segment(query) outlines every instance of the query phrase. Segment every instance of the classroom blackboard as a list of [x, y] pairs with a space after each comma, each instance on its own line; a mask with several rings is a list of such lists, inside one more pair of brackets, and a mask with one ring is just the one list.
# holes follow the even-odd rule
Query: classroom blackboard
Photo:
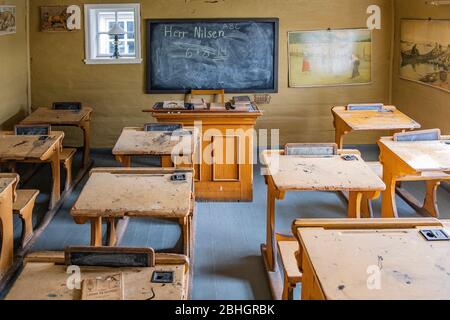
[[278, 91], [278, 40], [279, 20], [275, 18], [268, 19], [238, 19], [146, 20], [147, 32], [147, 93], [187, 93], [194, 89], [225, 89], [227, 93], [244, 93], [261, 92], [272, 93]]

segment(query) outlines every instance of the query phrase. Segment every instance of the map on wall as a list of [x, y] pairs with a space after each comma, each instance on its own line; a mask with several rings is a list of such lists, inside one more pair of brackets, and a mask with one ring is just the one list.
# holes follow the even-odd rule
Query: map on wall
[[14, 6], [0, 6], [0, 35], [4, 35], [9, 34], [16, 33], [16, 7]]
[[450, 20], [402, 20], [401, 25], [401, 56], [400, 77], [404, 79], [414, 81], [450, 92], [449, 74], [450, 64]]
[[372, 34], [370, 30], [364, 29], [348, 29], [344, 30], [302, 31], [289, 32], [289, 87], [304, 87], [350, 85], [363, 84], [370, 83], [372, 79], [371, 73], [372, 47]]

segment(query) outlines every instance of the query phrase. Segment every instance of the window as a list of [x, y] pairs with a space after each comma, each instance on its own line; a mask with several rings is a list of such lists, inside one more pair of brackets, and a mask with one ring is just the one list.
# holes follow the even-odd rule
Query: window
[[[100, 5], [85, 5], [86, 45], [86, 64], [138, 63], [142, 63], [140, 44], [141, 39], [140, 30], [140, 4], [104, 4]], [[119, 59], [114, 58], [115, 48], [115, 36], [109, 34], [109, 32], [117, 23], [124, 32], [123, 35], [118, 36], [119, 44]]]

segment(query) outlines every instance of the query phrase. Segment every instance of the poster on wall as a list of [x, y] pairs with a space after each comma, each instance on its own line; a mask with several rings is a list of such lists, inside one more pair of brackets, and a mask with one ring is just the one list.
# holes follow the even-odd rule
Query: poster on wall
[[74, 5], [72, 6], [46, 6], [40, 7], [40, 28], [42, 32], [68, 32], [81, 29], [81, 10], [79, 6]]
[[401, 20], [401, 56], [400, 77], [404, 79], [414, 81], [420, 83], [450, 92], [449, 74], [450, 64], [450, 20]]
[[356, 85], [372, 83], [372, 68], [371, 64], [372, 56], [372, 34], [370, 30], [364, 29], [346, 29], [344, 30], [303, 31], [289, 32], [289, 49], [289, 87], [312, 87], [323, 86]]
[[14, 6], [8, 6], [0, 5], [0, 36], [3, 35], [11, 34], [16, 33], [16, 7]]

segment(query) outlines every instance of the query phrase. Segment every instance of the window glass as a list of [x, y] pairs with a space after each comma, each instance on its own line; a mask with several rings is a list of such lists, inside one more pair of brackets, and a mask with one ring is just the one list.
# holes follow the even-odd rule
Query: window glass
[[138, 20], [140, 16], [139, 11], [140, 5], [131, 5], [134, 9], [123, 8], [127, 5], [117, 4], [115, 5], [86, 5], [86, 16], [89, 21], [87, 25], [88, 33], [87, 42], [87, 62], [90, 60], [100, 59], [104, 60], [113, 57], [115, 50], [115, 36], [109, 35], [109, 31], [117, 24], [124, 30], [124, 34], [118, 36], [118, 47], [121, 58], [131, 58], [140, 59], [140, 50], [136, 50], [140, 45], [139, 32], [136, 27], [140, 24]]

